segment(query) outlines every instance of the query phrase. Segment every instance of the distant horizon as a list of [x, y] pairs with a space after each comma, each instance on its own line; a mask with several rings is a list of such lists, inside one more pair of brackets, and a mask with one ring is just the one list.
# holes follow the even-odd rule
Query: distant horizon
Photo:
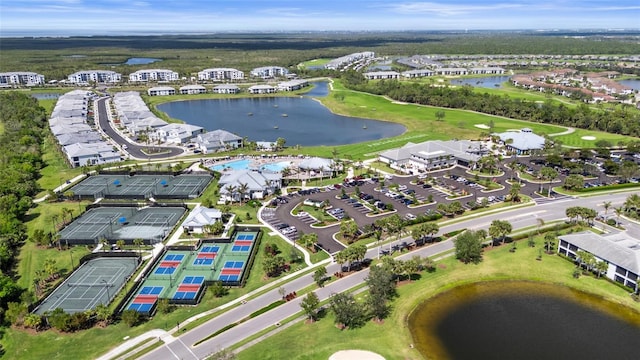
[[4, 30], [0, 31], [0, 38], [51, 38], [84, 37], [155, 36], [200, 36], [224, 34], [232, 35], [255, 34], [337, 34], [351, 33], [355, 34], [396, 33], [422, 33], [445, 34], [476, 34], [480, 33], [513, 34], [519, 33], [526, 34], [552, 34], [556, 33], [564, 35], [574, 33], [578, 36], [585, 33], [598, 34], [613, 34], [620, 33], [625, 34], [630, 33], [640, 35], [640, 27], [624, 29], [592, 28], [582, 28], [526, 29], [458, 29], [436, 30], [342, 30], [235, 30], [213, 31], [118, 31], [112, 31], [101, 33], [92, 33], [88, 30], [44, 29]]
[[640, 4], [635, 0], [619, 0], [611, 4], [596, 0], [514, 0], [498, 2], [486, 0], [423, 1], [367, 0], [304, 2], [289, 0], [218, 0], [214, 1], [198, 0], [3, 0], [0, 4], [0, 37], [29, 36], [85, 36], [155, 34], [191, 34], [277, 32], [331, 32], [454, 31], [530, 31], [622, 29], [636, 30], [640, 28]]

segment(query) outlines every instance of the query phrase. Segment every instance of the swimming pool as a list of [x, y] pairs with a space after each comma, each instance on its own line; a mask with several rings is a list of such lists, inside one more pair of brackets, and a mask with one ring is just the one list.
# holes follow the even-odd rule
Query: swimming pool
[[[214, 171], [221, 172], [225, 169], [239, 170], [250, 169], [252, 161], [248, 159], [240, 159], [242, 160], [237, 160], [223, 164], [215, 165], [210, 168]], [[285, 168], [290, 166], [290, 162], [286, 161], [282, 161], [280, 162], [263, 164], [259, 169], [274, 172], [281, 172]]]

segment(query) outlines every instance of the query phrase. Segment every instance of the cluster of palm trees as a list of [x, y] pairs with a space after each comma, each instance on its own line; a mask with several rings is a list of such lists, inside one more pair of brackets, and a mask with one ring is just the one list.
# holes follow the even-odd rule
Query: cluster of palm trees
[[597, 211], [593, 209], [579, 206], [571, 207], [566, 208], [565, 213], [571, 222], [579, 222], [586, 221], [590, 224], [597, 216]]
[[339, 252], [335, 256], [335, 261], [340, 264], [348, 263], [348, 271], [351, 271], [352, 264], [364, 260], [367, 251], [367, 247], [363, 244], [355, 244], [350, 246]]
[[577, 256], [576, 261], [578, 266], [583, 268], [588, 271], [595, 272], [598, 278], [607, 271], [608, 267], [608, 263], [604, 261], [598, 261], [593, 254], [582, 250], [578, 250], [576, 254]]
[[239, 183], [239, 185], [234, 185], [230, 184], [226, 185], [226, 191], [230, 198], [232, 203], [234, 202], [236, 198], [239, 198], [240, 205], [242, 205], [244, 200], [248, 197], [250, 193], [248, 183]]

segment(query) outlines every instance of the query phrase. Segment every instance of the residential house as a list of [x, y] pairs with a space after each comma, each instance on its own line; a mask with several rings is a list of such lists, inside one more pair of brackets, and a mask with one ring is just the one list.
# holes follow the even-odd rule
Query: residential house
[[373, 72], [368, 72], [363, 74], [365, 78], [369, 80], [384, 79], [399, 79], [400, 75], [398, 72], [394, 71], [377, 71]]
[[188, 124], [171, 123], [166, 125], [156, 128], [154, 132], [149, 135], [152, 140], [158, 141], [166, 143], [183, 144], [196, 137], [196, 136], [205, 132], [204, 128], [199, 126]]
[[187, 85], [179, 88], [180, 95], [181, 94], [189, 94], [187, 95], [196, 94], [204, 94], [208, 91], [207, 90], [204, 86], [200, 85]]
[[206, 233], [206, 227], [211, 225], [217, 222], [222, 220], [222, 212], [218, 209], [201, 206], [197, 206], [189, 213], [184, 221], [181, 226], [186, 233]]
[[149, 88], [146, 93], [150, 96], [164, 96], [173, 95], [177, 94], [175, 88], [167, 86], [160, 86], [156, 87]]
[[207, 132], [203, 134], [199, 134], [194, 140], [194, 142], [198, 148], [205, 154], [225, 150], [228, 148], [237, 148], [242, 146], [243, 140], [241, 137], [224, 130], [214, 130], [216, 131]]
[[240, 92], [240, 88], [236, 85], [230, 84], [222, 84], [214, 87], [212, 90], [213, 93], [222, 94], [236, 94]]
[[248, 92], [252, 94], [266, 94], [275, 93], [277, 92], [277, 88], [273, 86], [269, 85], [254, 85], [248, 88]]

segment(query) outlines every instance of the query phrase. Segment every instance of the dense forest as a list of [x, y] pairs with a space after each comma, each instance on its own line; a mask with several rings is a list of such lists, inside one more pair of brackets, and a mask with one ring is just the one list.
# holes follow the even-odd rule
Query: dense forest
[[[592, 54], [621, 56], [640, 53], [640, 44], [637, 40], [639, 33], [565, 33], [539, 34], [530, 32], [516, 33], [471, 32], [467, 34], [461, 33], [426, 32], [314, 32], [308, 33], [213, 34], [209, 35], [60, 37], [56, 38], [42, 37], [4, 38], [0, 44], [3, 59], [0, 65], [0, 71], [33, 71], [45, 75], [46, 79], [63, 79], [75, 71], [97, 68], [114, 70], [125, 75], [140, 69], [149, 68], [149, 65], [124, 65], [130, 56], [162, 59], [154, 67], [167, 68], [187, 77], [207, 67], [231, 67], [246, 71], [258, 66], [273, 65], [288, 67], [294, 71], [300, 62], [320, 58], [333, 58], [360, 51], [373, 51], [380, 56], [404, 56], [418, 54], [445, 54], [449, 55], [478, 54], [486, 55], [497, 54], [588, 55]], [[310, 76], [320, 76], [315, 71]]]
[[464, 86], [460, 88], [434, 87], [429, 84], [400, 82], [396, 80], [366, 81], [361, 74], [354, 72], [347, 72], [342, 77], [346, 86], [351, 89], [386, 96], [398, 101], [448, 108], [464, 109], [494, 115], [535, 122], [546, 123], [633, 136], [640, 137], [640, 113], [631, 105], [618, 107], [612, 111], [596, 109], [584, 103], [574, 107], [556, 103], [550, 100], [543, 103], [534, 102], [497, 95], [474, 92], [471, 86]]
[[13, 270], [21, 246], [27, 238], [26, 229], [24, 223], [26, 214], [32, 204], [32, 199], [39, 191], [36, 181], [43, 165], [42, 161], [41, 146], [46, 135], [46, 110], [39, 106], [37, 100], [28, 95], [17, 92], [2, 92], [0, 96], [0, 162], [2, 169], [0, 173], [0, 322], [4, 322], [4, 313], [10, 302], [19, 302], [23, 290], [16, 285]]

